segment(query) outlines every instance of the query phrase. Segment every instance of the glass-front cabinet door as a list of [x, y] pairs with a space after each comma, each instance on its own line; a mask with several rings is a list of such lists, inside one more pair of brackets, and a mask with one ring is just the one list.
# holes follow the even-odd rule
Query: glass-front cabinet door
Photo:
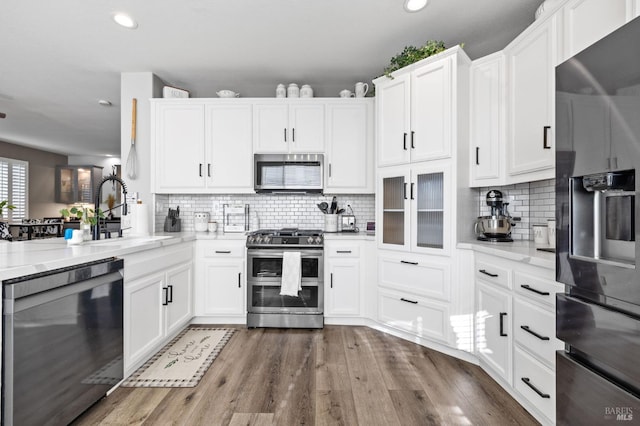
[[423, 252], [433, 254], [448, 254], [451, 222], [450, 220], [451, 212], [449, 205], [450, 192], [448, 182], [449, 177], [448, 168], [421, 168], [412, 170], [410, 190], [411, 210], [411, 250], [415, 252]]
[[377, 199], [380, 224], [379, 228], [380, 235], [378, 240], [381, 248], [444, 255], [449, 254], [449, 245], [451, 220], [449, 180], [449, 171], [447, 167], [426, 167], [422, 168], [394, 167], [379, 172], [379, 195]]

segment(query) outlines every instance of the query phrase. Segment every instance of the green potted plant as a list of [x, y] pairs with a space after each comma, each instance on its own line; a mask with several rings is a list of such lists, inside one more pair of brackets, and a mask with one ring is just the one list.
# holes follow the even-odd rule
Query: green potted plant
[[73, 215], [80, 221], [80, 229], [83, 230], [83, 240], [91, 240], [92, 237], [91, 232], [91, 226], [96, 225], [98, 220], [105, 217], [101, 209], [98, 209], [97, 212], [90, 208], [86, 207], [75, 207], [75, 206], [70, 209], [61, 209], [60, 214], [66, 219]]
[[12, 235], [9, 229], [8, 223], [3, 219], [3, 212], [5, 208], [9, 210], [15, 209], [15, 206], [9, 204], [7, 199], [0, 201], [0, 241], [12, 241]]
[[402, 52], [391, 58], [389, 65], [384, 70], [384, 75], [389, 78], [393, 78], [391, 74], [399, 69], [446, 50], [444, 42], [442, 41], [429, 40], [422, 47], [406, 46]]
[[3, 216], [3, 212], [5, 208], [9, 210], [11, 210], [15, 209], [15, 206], [9, 204], [8, 200], [3, 200], [1, 201], [0, 202], [0, 221], [2, 221]]

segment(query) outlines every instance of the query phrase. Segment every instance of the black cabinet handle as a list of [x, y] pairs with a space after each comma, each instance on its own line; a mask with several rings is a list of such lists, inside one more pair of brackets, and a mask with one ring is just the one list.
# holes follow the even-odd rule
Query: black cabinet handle
[[401, 260], [400, 262], [404, 264], [417, 265], [418, 265], [418, 262], [413, 262]]
[[416, 301], [411, 300], [403, 298], [399, 299], [404, 302], [410, 303], [413, 304], [418, 304], [418, 302]]
[[167, 286], [168, 290], [167, 303], [172, 303], [173, 301], [173, 285], [169, 285]]
[[286, 128], [282, 129], [284, 130], [284, 142], [287, 142], [287, 130]]
[[548, 292], [541, 291], [531, 287], [527, 284], [524, 284], [520, 286], [522, 288], [540, 295], [541, 295], [547, 296], [551, 294]]
[[353, 252], [350, 250], [338, 250], [335, 252], [339, 253], [348, 254]]
[[476, 165], [479, 165], [479, 149], [481, 148], [477, 147], [476, 148], [476, 159], [475, 161]]
[[543, 149], [551, 149], [551, 148], [548, 144], [548, 131], [549, 131], [551, 127], [549, 126], [544, 126], [543, 131]]
[[407, 197], [407, 183], [404, 183], [403, 196], [403, 197], [406, 201]]
[[333, 288], [333, 273], [330, 273], [330, 288]]
[[238, 273], [238, 288], [241, 288], [241, 273]]
[[415, 132], [413, 131], [411, 131], [411, 138], [410, 140], [411, 144], [411, 148], [414, 149], [415, 149], [414, 140], [414, 136]]
[[403, 149], [406, 150], [407, 150], [407, 133], [405, 133], [407, 132], [403, 133]]
[[292, 128], [292, 142], [295, 142], [295, 128]]
[[202, 168], [203, 164], [201, 163], [199, 163], [199, 176], [202, 177]]
[[526, 377], [522, 377], [521, 380], [534, 391], [542, 398], [548, 399], [549, 397], [550, 399], [550, 395], [542, 392], [538, 389], [532, 384], [531, 385], [530, 379]]
[[168, 304], [168, 289], [165, 287], [162, 288], [163, 294], [163, 300], [162, 304], [163, 306], [167, 306]]
[[492, 277], [496, 277], [500, 276], [498, 274], [494, 274], [486, 271], [485, 269], [480, 269], [479, 272], [488, 276]]
[[414, 184], [412, 181], [410, 188], [410, 199], [413, 200], [414, 200]]
[[216, 250], [215, 253], [218, 254], [229, 254], [232, 252], [229, 250]]
[[523, 324], [520, 328], [536, 337], [541, 340], [547, 341], [551, 339], [550, 338], [546, 336], [543, 336], [530, 329], [529, 326], [524, 325]]
[[329, 163], [328, 169], [329, 173], [329, 177], [331, 177], [332, 171], [331, 163]]
[[505, 333], [504, 332], [504, 318], [507, 314], [506, 312], [502, 312], [498, 315], [500, 316], [499, 332], [500, 336], [505, 337], [508, 335]]
[[211, 177], [211, 163], [209, 163], [207, 164], [208, 170], [208, 177]]

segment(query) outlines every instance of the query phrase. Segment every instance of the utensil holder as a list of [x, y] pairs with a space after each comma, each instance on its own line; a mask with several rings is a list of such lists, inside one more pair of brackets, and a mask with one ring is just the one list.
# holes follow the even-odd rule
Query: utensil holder
[[175, 218], [175, 222], [174, 223], [172, 218], [166, 217], [165, 220], [164, 227], [164, 231], [167, 232], [180, 232], [181, 230], [181, 219], [179, 218]]
[[324, 231], [327, 232], [338, 232], [338, 215], [336, 214], [326, 214], [324, 215], [325, 223], [325, 227]]

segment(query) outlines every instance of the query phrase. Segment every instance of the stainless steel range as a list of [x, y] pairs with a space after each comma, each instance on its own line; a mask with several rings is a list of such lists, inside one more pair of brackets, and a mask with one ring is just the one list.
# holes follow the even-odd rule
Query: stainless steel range
[[[247, 238], [247, 327], [305, 328], [323, 328], [324, 291], [323, 232], [319, 230], [302, 230], [295, 228], [284, 228], [279, 230], [260, 230], [250, 233]], [[280, 295], [283, 272], [283, 259], [286, 252], [300, 252], [301, 288], [297, 296]]]

